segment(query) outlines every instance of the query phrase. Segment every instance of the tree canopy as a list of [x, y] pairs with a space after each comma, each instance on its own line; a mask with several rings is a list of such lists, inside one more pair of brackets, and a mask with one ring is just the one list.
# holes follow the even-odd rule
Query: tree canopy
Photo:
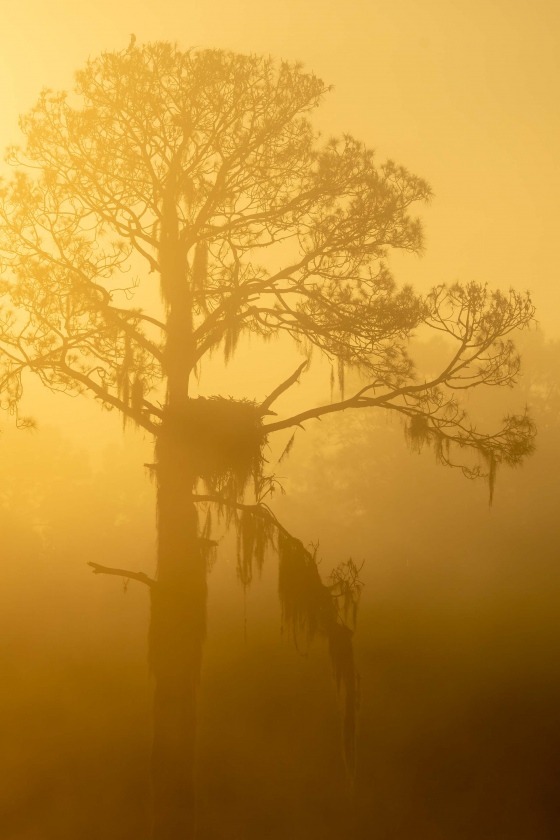
[[[220, 347], [228, 361], [243, 331], [264, 337], [284, 333], [308, 350], [315, 346], [337, 366], [342, 380], [344, 368], [359, 368], [364, 378], [364, 389], [348, 398], [264, 425], [264, 434], [343, 408], [380, 406], [407, 415], [411, 433], [481, 447], [498, 459], [519, 460], [533, 432], [527, 417], [509, 418], [496, 436], [481, 435], [465, 418], [454, 397], [457, 389], [514, 383], [520, 363], [508, 333], [529, 323], [534, 312], [526, 294], [490, 292], [484, 285], [440, 286], [424, 298], [395, 283], [385, 262], [390, 248], [421, 252], [423, 232], [411, 206], [431, 198], [428, 184], [391, 161], [377, 165], [372, 151], [351, 136], [322, 141], [309, 117], [328, 90], [321, 80], [297, 65], [214, 50], [184, 51], [168, 43], [154, 43], [94, 58], [76, 76], [76, 95], [43, 91], [35, 107], [20, 120], [26, 144], [8, 151], [15, 176], [2, 184], [0, 212], [4, 304], [0, 332], [2, 366], [0, 384], [4, 405], [17, 413], [25, 371], [34, 372], [49, 388], [74, 393], [87, 391], [157, 435], [161, 422], [165, 380], [176, 363], [186, 391], [202, 357]], [[455, 342], [454, 351], [431, 382], [418, 382], [408, 350], [409, 335], [422, 324], [445, 333]], [[173, 338], [172, 317], [181, 318], [183, 334]], [[159, 283], [164, 305], [158, 306], [154, 292]]]

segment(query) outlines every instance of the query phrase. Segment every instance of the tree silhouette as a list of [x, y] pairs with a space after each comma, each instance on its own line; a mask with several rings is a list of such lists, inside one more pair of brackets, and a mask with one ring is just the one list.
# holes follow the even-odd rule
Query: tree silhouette
[[[308, 119], [329, 88], [299, 66], [217, 50], [183, 51], [169, 43], [131, 44], [123, 51], [103, 54], [78, 73], [75, 96], [44, 90], [34, 108], [20, 120], [26, 144], [7, 153], [15, 176], [2, 184], [0, 209], [3, 305], [0, 314], [0, 388], [3, 404], [23, 427], [31, 422], [19, 412], [26, 375], [35, 374], [47, 388], [69, 394], [88, 394], [155, 437], [158, 543], [156, 578], [94, 564], [94, 572], [125, 575], [148, 584], [151, 598], [150, 661], [155, 676], [153, 772], [155, 839], [194, 835], [194, 749], [197, 682], [204, 640], [208, 561], [214, 549], [212, 516], [222, 517], [238, 531], [239, 576], [246, 585], [272, 542], [279, 554], [283, 614], [295, 631], [326, 636], [337, 680], [345, 696], [346, 761], [352, 766], [356, 681], [349, 622], [360, 592], [358, 569], [351, 563], [341, 565], [326, 583], [320, 579], [313, 549], [308, 549], [279, 523], [266, 501], [275, 481], [266, 471], [263, 448], [273, 434], [344, 409], [381, 408], [403, 416], [411, 445], [432, 444], [440, 461], [493, 481], [499, 463], [516, 464], [531, 451], [534, 429], [527, 414], [509, 416], [495, 433], [479, 432], [461, 407], [456, 392], [480, 385], [513, 385], [520, 361], [508, 334], [529, 324], [534, 312], [528, 295], [492, 291], [479, 284], [440, 286], [424, 297], [396, 285], [385, 263], [390, 248], [421, 252], [423, 231], [410, 206], [430, 199], [428, 184], [390, 161], [377, 166], [372, 152], [349, 135], [323, 142]], [[298, 344], [306, 361], [260, 401], [201, 396], [200, 361], [219, 350], [226, 365], [247, 332], [263, 340], [282, 335]], [[315, 347], [337, 370], [340, 398], [274, 420], [274, 402], [301, 377]], [[442, 331], [449, 340], [449, 354], [437, 373], [421, 382], [409, 352], [412, 331], [425, 328]], [[350, 397], [345, 395], [345, 373], [352, 371], [361, 383]], [[478, 463], [463, 459], [466, 450], [477, 452]]]

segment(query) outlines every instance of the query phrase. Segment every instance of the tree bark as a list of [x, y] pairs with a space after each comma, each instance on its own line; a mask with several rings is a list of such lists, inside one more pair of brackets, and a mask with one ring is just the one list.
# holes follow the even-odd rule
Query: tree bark
[[157, 584], [151, 591], [150, 660], [155, 679], [152, 772], [154, 807], [153, 840], [192, 840], [195, 832], [195, 771], [196, 701], [206, 623], [206, 603], [207, 587], [205, 562], [201, 554], [197, 533], [197, 518], [192, 499], [194, 478], [188, 468], [188, 456], [184, 442], [178, 439], [172, 424], [166, 430], [164, 421], [158, 442], [158, 563]]
[[167, 397], [156, 445], [158, 566], [156, 586], [151, 589], [150, 662], [155, 679], [152, 778], [154, 801], [153, 840], [192, 840], [195, 835], [195, 773], [196, 701], [206, 624], [206, 605], [207, 591], [206, 566], [198, 538], [197, 516], [193, 498], [197, 476], [192, 468], [190, 454], [194, 443], [186, 438], [185, 419], [189, 403], [189, 382], [193, 353], [192, 297], [190, 290], [187, 254], [180, 238], [177, 211], [177, 179], [181, 161], [179, 155], [171, 167], [163, 201], [160, 245], [161, 289], [167, 308], [167, 340], [163, 358], [164, 371], [167, 378]]

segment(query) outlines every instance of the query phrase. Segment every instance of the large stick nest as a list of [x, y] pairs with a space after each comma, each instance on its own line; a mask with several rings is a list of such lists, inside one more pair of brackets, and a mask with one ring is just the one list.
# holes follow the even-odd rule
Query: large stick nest
[[210, 492], [232, 491], [237, 497], [241, 494], [251, 478], [257, 479], [261, 475], [264, 458], [262, 452], [265, 439], [260, 408], [252, 401], [213, 396], [208, 398], [201, 397], [189, 400], [186, 410], [177, 416], [167, 415], [164, 422], [168, 435], [164, 435], [174, 445], [178, 444], [186, 454], [189, 467], [195, 476], [203, 481]]

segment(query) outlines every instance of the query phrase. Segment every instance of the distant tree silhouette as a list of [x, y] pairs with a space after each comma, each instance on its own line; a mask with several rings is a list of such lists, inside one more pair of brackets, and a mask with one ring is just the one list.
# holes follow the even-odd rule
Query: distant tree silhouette
[[[76, 96], [44, 90], [34, 108], [20, 120], [25, 146], [8, 150], [15, 176], [2, 184], [0, 209], [3, 306], [0, 313], [0, 389], [4, 406], [25, 427], [19, 408], [27, 373], [35, 374], [47, 388], [73, 395], [86, 393], [154, 436], [157, 489], [158, 549], [156, 578], [96, 565], [93, 571], [124, 575], [148, 584], [151, 597], [150, 661], [155, 675], [153, 777], [155, 796], [154, 839], [194, 836], [194, 749], [197, 683], [205, 631], [208, 558], [213, 549], [212, 516], [221, 516], [238, 530], [240, 578], [246, 584], [272, 541], [280, 554], [280, 591], [284, 614], [296, 632], [326, 636], [338, 683], [346, 697], [345, 738], [347, 761], [352, 765], [356, 678], [348, 622], [360, 592], [358, 571], [352, 563], [340, 566], [328, 582], [321, 581], [313, 553], [279, 523], [266, 501], [275, 482], [266, 470], [262, 449], [270, 436], [333, 412], [379, 408], [403, 416], [411, 445], [433, 444], [439, 460], [493, 481], [499, 463], [516, 464], [531, 451], [534, 430], [528, 415], [509, 416], [497, 432], [482, 433], [469, 420], [456, 397], [458, 391], [482, 385], [512, 385], [520, 363], [509, 333], [530, 324], [534, 311], [528, 296], [512, 291], [501, 293], [476, 284], [437, 287], [426, 297], [396, 286], [385, 262], [390, 248], [421, 252], [423, 232], [410, 207], [431, 197], [427, 183], [391, 161], [376, 166], [372, 152], [349, 135], [322, 143], [308, 118], [328, 90], [320, 80], [297, 65], [217, 50], [183, 51], [168, 42], [138, 46], [133, 39], [124, 51], [101, 54], [77, 74]], [[194, 397], [201, 360], [219, 350], [226, 364], [247, 332], [263, 340], [282, 334], [298, 344], [306, 361], [281, 384], [271, 381], [269, 396], [259, 400]], [[314, 347], [331, 362], [338, 375], [340, 397], [322, 406], [305, 407], [294, 415], [272, 419], [274, 402], [301, 377]], [[443, 332], [453, 344], [438, 373], [420, 382], [409, 352], [410, 335], [421, 326]], [[346, 371], [360, 372], [362, 385], [348, 397], [343, 393]], [[466, 449], [478, 453], [478, 464], [462, 460]]]

